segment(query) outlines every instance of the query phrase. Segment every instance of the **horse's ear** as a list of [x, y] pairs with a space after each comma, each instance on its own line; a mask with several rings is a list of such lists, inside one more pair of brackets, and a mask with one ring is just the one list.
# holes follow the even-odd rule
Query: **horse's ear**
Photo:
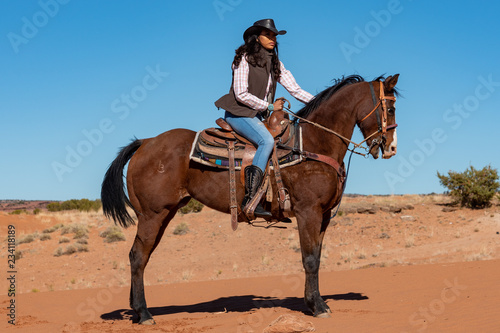
[[396, 85], [398, 81], [399, 75], [400, 74], [396, 74], [393, 76], [389, 76], [384, 82], [385, 89], [388, 91], [392, 91]]

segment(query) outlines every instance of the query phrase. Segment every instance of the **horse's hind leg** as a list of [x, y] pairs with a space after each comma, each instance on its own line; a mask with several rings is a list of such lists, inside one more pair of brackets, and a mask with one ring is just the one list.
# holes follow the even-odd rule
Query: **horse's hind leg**
[[176, 208], [172, 211], [165, 210], [161, 213], [151, 217], [139, 216], [137, 232], [133, 245], [129, 254], [131, 269], [131, 278], [130, 305], [134, 311], [139, 315], [139, 323], [148, 325], [155, 324], [155, 322], [147, 308], [145, 297], [143, 276], [145, 268], [153, 251], [159, 243], [168, 224], [175, 214]]
[[314, 209], [309, 209], [297, 215], [302, 256], [303, 266], [305, 270], [306, 279], [305, 284], [305, 302], [315, 317], [329, 317], [330, 309], [326, 303], [322, 298], [319, 291], [319, 279], [318, 275], [320, 266], [321, 251], [322, 243], [326, 229], [330, 220], [330, 211], [324, 213], [322, 217], [316, 212], [310, 210]]

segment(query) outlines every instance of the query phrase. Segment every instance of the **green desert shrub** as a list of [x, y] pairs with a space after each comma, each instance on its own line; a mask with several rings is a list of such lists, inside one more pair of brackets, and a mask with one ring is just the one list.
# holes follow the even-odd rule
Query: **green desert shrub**
[[89, 238], [88, 234], [89, 232], [87, 228], [83, 227], [80, 227], [76, 229], [75, 230], [74, 232], [75, 234], [73, 238], [74, 239], [87, 239]]
[[49, 212], [56, 212], [61, 210], [60, 207], [60, 203], [58, 202], [53, 202], [48, 204], [47, 203], [47, 208]]
[[64, 255], [70, 255], [79, 252], [88, 252], [88, 247], [87, 245], [77, 244], [76, 246], [71, 244], [72, 245], [68, 245], [64, 251], [63, 250], [61, 247], [57, 248], [54, 253], [53, 255], [57, 257]]
[[34, 241], [36, 237], [32, 234], [28, 234], [20, 238], [17, 242], [17, 244], [19, 244], [30, 243]]
[[191, 199], [187, 205], [179, 209], [180, 214], [196, 213], [200, 212], [203, 209], [204, 205], [194, 199]]
[[61, 228], [61, 235], [65, 235], [71, 233], [71, 231], [72, 227], [69, 225], [67, 225]]
[[19, 250], [16, 250], [15, 253], [15, 260], [18, 260], [22, 258], [23, 256], [23, 252]]
[[15, 215], [28, 214], [28, 212], [24, 209], [17, 209], [9, 213], [11, 215]]
[[60, 223], [61, 224], [57, 224], [49, 228], [43, 230], [42, 233], [52, 233], [59, 229], [63, 227], [64, 225]]
[[78, 252], [88, 252], [89, 250], [88, 251], [88, 246], [84, 244], [76, 244], [76, 248]]
[[500, 186], [498, 179], [498, 172], [490, 166], [485, 167], [480, 170], [476, 169], [472, 166], [471, 166], [462, 173], [459, 172], [449, 171], [448, 176], [437, 173], [439, 179], [442, 186], [448, 188], [450, 194], [461, 206], [471, 208], [482, 208], [490, 206], [492, 199]]
[[68, 255], [72, 254], [76, 252], [77, 252], [77, 248], [73, 245], [68, 245], [65, 250], [63, 254]]
[[104, 238], [104, 242], [110, 243], [120, 241], [124, 241], [126, 240], [125, 236], [122, 231], [122, 229], [116, 226], [110, 226], [105, 230], [100, 233], [99, 234], [100, 237]]
[[42, 234], [40, 237], [40, 241], [50, 240], [51, 238], [51, 236], [50, 235], [45, 233], [46, 234]]
[[74, 235], [73, 239], [88, 238], [88, 234], [89, 232], [87, 226], [83, 224], [73, 223], [75, 224], [68, 225], [61, 228], [61, 235], [63, 235], [73, 233]]
[[58, 247], [55, 251], [53, 255], [57, 257], [61, 256], [63, 253], [63, 249], [60, 247]]
[[98, 211], [102, 205], [99, 199], [95, 200], [83, 199], [72, 199], [67, 201], [59, 202], [52, 202], [47, 205], [47, 209], [52, 212], [62, 211], [69, 210], [76, 210], [89, 212], [90, 211]]
[[184, 235], [188, 233], [189, 229], [188, 225], [184, 222], [182, 222], [178, 225], [177, 225], [173, 232], [174, 235]]
[[70, 239], [66, 237], [61, 237], [59, 240], [60, 245], [62, 243], [69, 243], [70, 241]]

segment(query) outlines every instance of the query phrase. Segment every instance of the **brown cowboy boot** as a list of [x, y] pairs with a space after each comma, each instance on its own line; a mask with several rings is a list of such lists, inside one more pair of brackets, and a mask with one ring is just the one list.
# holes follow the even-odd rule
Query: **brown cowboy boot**
[[[250, 165], [245, 168], [245, 196], [242, 203], [241, 209], [244, 210], [245, 206], [250, 202], [257, 192], [262, 182], [264, 174], [262, 170], [258, 166]], [[272, 216], [272, 214], [264, 209], [260, 202], [255, 209], [254, 214], [257, 217], [261, 217], [263, 218]]]

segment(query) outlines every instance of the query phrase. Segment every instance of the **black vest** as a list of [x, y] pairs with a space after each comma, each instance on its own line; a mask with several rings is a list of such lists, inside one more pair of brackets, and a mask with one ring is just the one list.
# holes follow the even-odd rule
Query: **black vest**
[[[272, 58], [273, 52], [270, 52], [263, 48], [259, 51], [265, 60], [265, 66], [252, 66], [249, 62], [248, 92], [263, 100], [267, 100], [265, 93], [272, 65]], [[223, 109], [237, 116], [254, 117], [259, 111], [256, 110], [236, 100], [233, 87], [234, 83], [234, 71], [233, 74], [233, 79], [229, 93], [223, 96], [215, 102], [215, 107]], [[270, 103], [274, 102], [274, 97], [276, 89], [276, 82], [273, 74], [269, 93], [270, 95]]]

